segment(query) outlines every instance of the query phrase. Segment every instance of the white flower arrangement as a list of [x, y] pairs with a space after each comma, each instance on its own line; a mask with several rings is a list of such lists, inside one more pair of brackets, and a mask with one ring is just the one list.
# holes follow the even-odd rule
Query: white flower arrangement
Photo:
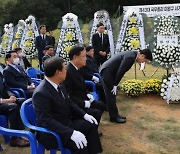
[[177, 21], [176, 17], [170, 15], [168, 16], [163, 15], [155, 17], [154, 22], [155, 27], [154, 32], [160, 35], [172, 35], [177, 34], [179, 33], [178, 24], [178, 19]]
[[23, 51], [27, 58], [33, 58], [37, 56], [37, 50], [35, 46], [35, 35], [32, 25], [33, 22], [35, 22], [35, 18], [32, 16], [30, 16], [25, 20], [26, 24], [27, 32], [25, 36], [26, 36], [25, 39], [22, 49], [23, 49]]
[[1, 48], [1, 56], [3, 56], [4, 57], [6, 53], [10, 50], [12, 49], [10, 48], [12, 43], [13, 35], [13, 31], [14, 27], [12, 23], [9, 24], [5, 24], [4, 27], [4, 33], [2, 37]]
[[173, 75], [171, 74], [172, 75], [167, 78], [163, 79], [161, 86], [161, 91], [160, 96], [164, 99], [170, 101], [174, 101], [172, 102], [176, 101], [176, 102], [180, 100], [180, 74], [178, 73], [173, 73]]
[[69, 57], [68, 54], [70, 50], [76, 43], [74, 42], [66, 42], [64, 43], [63, 43], [60, 49], [60, 53], [62, 54], [58, 55], [66, 61], [64, 62], [68, 62], [69, 61]]
[[67, 28], [64, 33], [64, 36], [63, 37], [65, 42], [70, 41], [77, 41], [78, 39], [77, 40], [76, 29], [74, 28]]
[[15, 33], [14, 40], [12, 45], [12, 49], [14, 49], [18, 47], [20, 47], [21, 39], [24, 31], [25, 25], [26, 24], [24, 20], [19, 20], [17, 27], [17, 31]]
[[179, 34], [178, 21], [176, 17], [172, 16], [166, 16], [163, 15], [155, 17], [154, 22], [154, 38], [157, 39], [157, 43], [154, 43], [153, 58], [155, 63], [157, 63], [161, 66], [167, 69], [169, 69], [173, 67], [178, 63], [180, 62], [180, 46], [178, 40], [178, 35], [176, 34]]
[[132, 13], [128, 16], [128, 20], [126, 29], [125, 36], [122, 43], [121, 50], [122, 51], [135, 50], [139, 50], [137, 49], [141, 48], [140, 40], [139, 35], [138, 19], [136, 13], [134, 12], [130, 12]]
[[153, 60], [159, 64], [161, 66], [167, 69], [171, 68], [177, 64], [179, 61], [180, 63], [180, 45], [176, 46], [172, 45], [163, 45], [159, 46], [157, 45], [153, 51]]

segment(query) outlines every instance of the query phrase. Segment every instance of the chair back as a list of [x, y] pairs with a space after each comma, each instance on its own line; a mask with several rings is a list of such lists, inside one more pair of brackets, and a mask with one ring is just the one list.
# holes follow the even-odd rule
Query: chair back
[[31, 98], [29, 99], [28, 99], [22, 104], [20, 112], [21, 112], [21, 117], [24, 124], [28, 127], [31, 125], [36, 126], [37, 126], [36, 116], [33, 106], [32, 102], [32, 98]]
[[31, 78], [37, 78], [37, 70], [35, 68], [31, 67], [26, 70], [27, 75]]

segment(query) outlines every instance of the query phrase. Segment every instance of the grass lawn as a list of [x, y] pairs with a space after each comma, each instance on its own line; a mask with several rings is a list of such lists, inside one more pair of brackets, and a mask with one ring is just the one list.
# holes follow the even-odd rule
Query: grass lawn
[[[161, 97], [154, 95], [143, 95], [136, 97], [131, 98], [127, 97], [119, 91], [117, 99], [117, 105], [121, 114], [127, 116], [127, 120], [126, 124], [120, 124], [110, 123], [108, 114], [106, 111], [103, 115], [100, 126], [100, 129], [103, 133], [103, 137], [101, 137], [102, 145], [104, 150], [103, 154], [180, 154], [180, 104], [172, 104], [168, 105], [165, 100], [162, 100]], [[137, 79], [145, 80], [153, 78], [161, 79], [164, 74], [166, 74], [166, 70], [160, 68], [153, 77], [150, 77], [157, 68], [148, 64], [146, 67], [145, 73], [147, 77], [144, 76], [142, 72], [137, 69]], [[29, 154], [29, 148], [12, 148], [7, 145], [3, 144], [3, 147], [6, 149], [1, 153], [8, 154], [20, 154], [18, 153]], [[134, 79], [134, 65], [129, 72], [125, 75], [121, 82], [122, 82], [128, 79]], [[33, 66], [37, 66], [37, 62], [33, 60]], [[3, 140], [0, 136], [0, 142], [3, 143]]]

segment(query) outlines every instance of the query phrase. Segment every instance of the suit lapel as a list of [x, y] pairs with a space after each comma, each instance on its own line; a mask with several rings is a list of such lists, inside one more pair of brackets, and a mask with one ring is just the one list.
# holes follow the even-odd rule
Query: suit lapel
[[66, 98], [64, 99], [62, 95], [51, 85], [48, 81], [44, 79], [46, 81], [44, 81], [47, 88], [49, 89], [51, 90], [49, 90], [52, 95], [56, 98], [57, 98], [58, 102], [63, 103], [64, 103], [66, 107], [69, 112], [70, 115], [69, 105], [67, 103]]

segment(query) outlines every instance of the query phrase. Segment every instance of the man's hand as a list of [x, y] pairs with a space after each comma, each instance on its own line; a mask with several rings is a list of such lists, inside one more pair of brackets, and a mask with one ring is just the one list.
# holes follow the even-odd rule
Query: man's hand
[[99, 51], [99, 54], [102, 56], [104, 56], [104, 52], [103, 51]]
[[99, 83], [99, 78], [95, 76], [93, 76], [92, 79], [94, 82], [95, 83]]
[[91, 102], [87, 100], [83, 101], [85, 102], [85, 108], [90, 108], [91, 104]]
[[94, 100], [94, 98], [92, 94], [87, 94], [87, 96], [89, 99], [89, 100], [91, 104]]
[[87, 141], [85, 137], [85, 135], [78, 131], [74, 130], [72, 135], [71, 136], [71, 140], [74, 141], [78, 149], [82, 149], [87, 146]]
[[87, 122], [88, 121], [93, 124], [94, 122], [97, 126], [98, 124], [98, 123], [96, 119], [92, 116], [86, 113], [84, 116], [84, 118]]
[[116, 87], [115, 85], [111, 91], [115, 96], [117, 93], [117, 86]]
[[10, 96], [9, 101], [9, 103], [13, 103], [17, 101], [15, 100], [18, 99], [14, 96]]

